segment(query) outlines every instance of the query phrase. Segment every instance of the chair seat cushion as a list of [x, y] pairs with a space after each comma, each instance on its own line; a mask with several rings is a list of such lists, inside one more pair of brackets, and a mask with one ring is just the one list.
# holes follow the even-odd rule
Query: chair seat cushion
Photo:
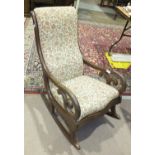
[[[119, 94], [118, 90], [107, 84], [96, 79], [92, 78], [88, 76], [80, 76], [73, 79], [63, 82], [64, 85], [71, 90], [76, 97], [79, 103], [81, 111], [81, 114], [79, 120], [80, 120], [86, 116], [87, 116], [94, 113], [104, 109], [109, 103], [112, 100], [118, 97], [119, 95]], [[63, 105], [63, 101], [61, 95], [58, 94], [56, 88], [52, 88], [51, 92], [52, 90], [53, 95], [57, 101]]]

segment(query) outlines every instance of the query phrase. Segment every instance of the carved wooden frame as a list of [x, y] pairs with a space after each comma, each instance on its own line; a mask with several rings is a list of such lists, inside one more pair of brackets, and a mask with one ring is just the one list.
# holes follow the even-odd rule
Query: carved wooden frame
[[[104, 76], [106, 80], [107, 84], [115, 86], [118, 90], [120, 94], [120, 96], [114, 99], [102, 110], [85, 117], [83, 119], [79, 120], [79, 119], [81, 112], [79, 104], [77, 99], [75, 95], [66, 87], [55, 78], [49, 71], [45, 63], [41, 47], [39, 34], [39, 30], [36, 16], [34, 11], [31, 11], [31, 13], [33, 21], [35, 34], [35, 38], [37, 50], [41, 64], [43, 72], [44, 83], [48, 94], [48, 97], [44, 96], [45, 95], [42, 96], [50, 112], [57, 124], [60, 128], [69, 141], [76, 147], [74, 148], [80, 149], [80, 146], [77, 139], [76, 132], [81, 126], [95, 118], [105, 114], [108, 114], [113, 117], [118, 118], [120, 118], [119, 117], [116, 112], [115, 108], [117, 104], [121, 103], [121, 94], [126, 88], [126, 82], [124, 78], [119, 74], [111, 70], [106, 70], [88, 61], [84, 58], [83, 59], [83, 63], [99, 71], [99, 76]], [[57, 102], [52, 93], [50, 89], [49, 81], [53, 83], [58, 89], [58, 93], [62, 95], [64, 101], [65, 107], [63, 107]], [[66, 125], [66, 127], [62, 124], [62, 119]], [[73, 107], [75, 112], [74, 114], [72, 111]], [[59, 117], [61, 117], [61, 122], [59, 118]], [[117, 86], [120, 85], [119, 89]]]

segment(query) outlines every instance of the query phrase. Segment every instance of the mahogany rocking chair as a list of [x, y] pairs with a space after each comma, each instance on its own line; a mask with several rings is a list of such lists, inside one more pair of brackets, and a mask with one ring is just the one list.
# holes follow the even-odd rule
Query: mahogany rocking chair
[[[41, 8], [37, 8], [31, 12], [34, 25], [35, 37], [37, 50], [42, 67], [43, 73], [44, 83], [48, 93], [48, 103], [51, 110], [51, 114], [60, 128], [71, 143], [78, 149], [80, 149], [76, 135], [76, 131], [83, 125], [94, 118], [107, 114], [111, 115], [112, 117], [119, 118], [116, 112], [116, 105], [121, 103], [121, 96], [122, 92], [126, 90], [126, 83], [123, 77], [119, 74], [111, 70], [107, 70], [100, 67], [90, 62], [83, 58], [79, 49], [78, 43], [77, 26], [77, 15], [76, 11], [74, 7], [43, 7]], [[99, 71], [99, 76], [105, 77], [106, 83], [102, 82], [98, 80], [85, 75], [83, 75], [83, 63], [88, 65], [93, 68]]]

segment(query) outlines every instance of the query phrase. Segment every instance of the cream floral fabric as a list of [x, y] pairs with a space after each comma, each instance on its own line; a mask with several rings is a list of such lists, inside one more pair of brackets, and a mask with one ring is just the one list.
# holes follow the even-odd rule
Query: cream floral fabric
[[[103, 82], [97, 80], [88, 76], [80, 76], [73, 79], [63, 82], [64, 85], [72, 91], [75, 96], [76, 96], [80, 106], [81, 110], [81, 115], [79, 119], [80, 120], [86, 116], [93, 113], [101, 110], [105, 108], [110, 101], [115, 98], [118, 97], [119, 94], [117, 90], [111, 86], [110, 86]], [[58, 95], [57, 90], [56, 88], [52, 88], [52, 92], [57, 101], [63, 105], [63, 101], [61, 95]]]
[[[77, 17], [75, 8], [71, 7], [48, 7], [44, 8], [38, 8], [34, 10], [37, 18], [39, 28], [39, 32], [42, 50], [46, 65], [52, 74], [68, 88], [75, 94], [80, 105], [81, 111], [81, 115], [79, 119], [81, 119], [88, 115], [101, 110], [105, 108], [108, 103], [119, 95], [118, 91], [114, 88], [104, 83], [90, 77], [86, 76], [82, 76], [83, 72], [83, 65], [82, 58], [81, 54], [79, 50], [77, 36]], [[63, 105], [63, 101], [61, 96], [57, 92], [57, 88], [51, 86], [51, 90], [57, 101]]]
[[57, 79], [61, 81], [68, 80], [81, 75], [83, 74], [83, 65], [82, 58], [81, 54], [79, 50], [77, 36], [77, 16], [76, 11], [74, 7], [46, 7], [44, 8], [37, 8], [34, 10], [36, 15], [39, 28], [39, 32], [41, 43], [41, 47], [43, 51], [43, 55], [47, 66], [50, 71]]

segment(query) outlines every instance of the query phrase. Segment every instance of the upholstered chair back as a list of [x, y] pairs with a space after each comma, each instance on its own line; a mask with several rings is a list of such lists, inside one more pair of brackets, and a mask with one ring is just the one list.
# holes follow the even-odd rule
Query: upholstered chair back
[[74, 7], [48, 7], [44, 8], [36, 8], [34, 11], [36, 15], [39, 29], [39, 33], [42, 51], [45, 62], [48, 68], [52, 75], [54, 75], [58, 80], [63, 81], [68, 80], [74, 78], [83, 74], [83, 65], [82, 56], [80, 52], [78, 44], [77, 27], [77, 15], [76, 11]]

